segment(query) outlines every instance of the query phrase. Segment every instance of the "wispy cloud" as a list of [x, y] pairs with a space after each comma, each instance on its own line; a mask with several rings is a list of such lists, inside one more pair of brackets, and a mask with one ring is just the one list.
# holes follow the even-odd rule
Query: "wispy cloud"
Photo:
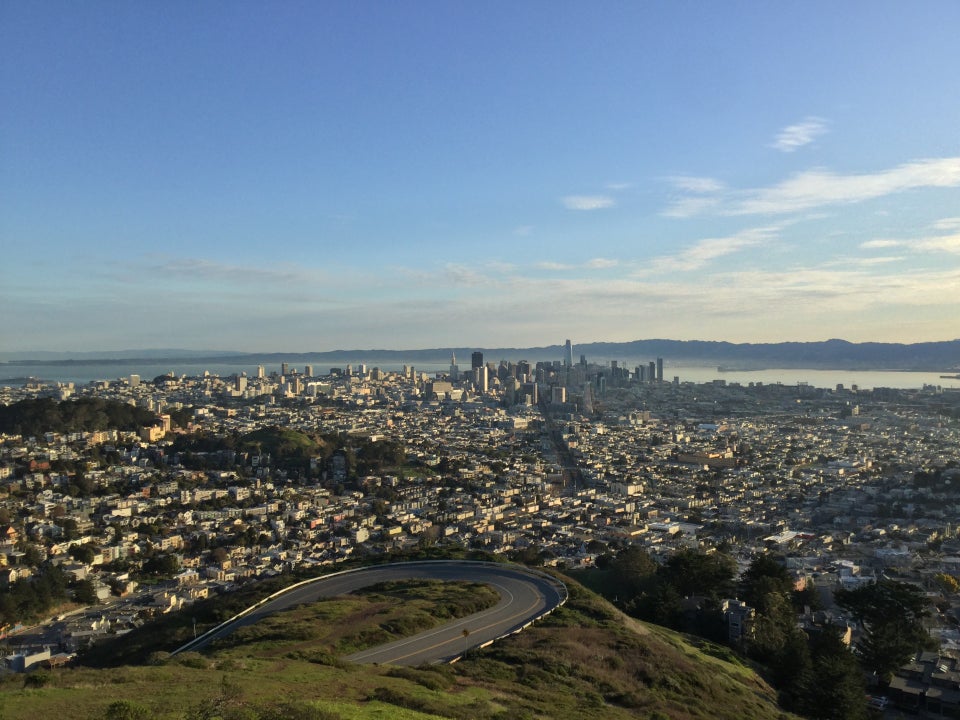
[[276, 282], [285, 283], [306, 280], [309, 274], [297, 268], [269, 267], [230, 264], [196, 258], [176, 258], [156, 262], [150, 265], [149, 269], [163, 275], [174, 277], [190, 278], [236, 282]]
[[915, 252], [923, 253], [934, 252], [944, 252], [952, 254], [960, 254], [960, 218], [946, 218], [932, 224], [930, 227], [933, 232], [922, 236], [902, 239], [875, 239], [860, 243], [859, 248], [866, 250], [897, 248], [903, 248]]
[[902, 241], [886, 239], [877, 239], [863, 242], [858, 246], [862, 249], [882, 249], [900, 246]]
[[516, 236], [521, 237], [528, 237], [533, 234], [534, 230], [535, 229], [533, 225], [522, 225], [514, 228], [512, 233]]
[[714, 178], [706, 177], [688, 176], [684, 175], [682, 176], [675, 176], [668, 178], [675, 188], [688, 192], [701, 194], [708, 193], [715, 193], [724, 189], [724, 184]]
[[[740, 190], [731, 190], [708, 178], [676, 177], [668, 178], [672, 185], [684, 194], [673, 200], [661, 214], [667, 217], [686, 218], [711, 212], [729, 216], [768, 214], [785, 214], [835, 205], [857, 203], [906, 191], [927, 188], [960, 187], [960, 156], [917, 160], [874, 173], [842, 174], [826, 169], [814, 169], [798, 173], [779, 183], [769, 187]], [[960, 218], [946, 218], [939, 229], [948, 230], [960, 226]]]
[[488, 276], [484, 275], [469, 267], [459, 264], [450, 263], [445, 266], [443, 270], [445, 277], [453, 284], [459, 286], [467, 286], [469, 287], [493, 284], [493, 280]]
[[661, 214], [666, 217], [685, 218], [701, 214], [719, 205], [720, 201], [719, 195], [725, 188], [724, 184], [714, 178], [683, 175], [666, 178], [668, 182], [677, 190], [685, 195], [674, 199], [671, 203]]
[[633, 187], [633, 183], [625, 182], [610, 182], [605, 185], [605, 188], [612, 191], [623, 191], [629, 189]]
[[765, 244], [776, 238], [781, 229], [780, 225], [767, 227], [749, 228], [725, 237], [703, 239], [675, 255], [657, 258], [646, 268], [638, 272], [640, 276], [655, 273], [699, 270], [718, 258], [738, 252], [747, 248]]
[[720, 205], [720, 198], [705, 196], [698, 196], [696, 197], [686, 197], [675, 200], [660, 214], [666, 217], [679, 218], [684, 218], [691, 217], [702, 214]]
[[588, 260], [585, 267], [592, 269], [605, 269], [614, 267], [620, 264], [618, 260], [599, 257]]
[[545, 270], [554, 271], [564, 271], [574, 269], [573, 265], [549, 261], [543, 261], [536, 263], [535, 267]]
[[567, 196], [562, 198], [562, 202], [567, 209], [587, 211], [610, 208], [616, 205], [614, 199], [608, 196], [598, 195], [594, 196]]
[[932, 228], [938, 231], [945, 231], [960, 230], [960, 217], [953, 217], [949, 218], [945, 218], [933, 223]]
[[825, 119], [813, 116], [809, 116], [802, 121], [796, 124], [785, 127], [778, 133], [772, 145], [776, 149], [788, 153], [792, 152], [811, 143], [818, 137], [828, 131]]
[[826, 205], [859, 202], [913, 189], [933, 187], [960, 187], [960, 156], [910, 162], [879, 173], [843, 175], [826, 170], [813, 170], [800, 173], [773, 187], [746, 191], [745, 198], [733, 206], [728, 214], [736, 215], [788, 213]]

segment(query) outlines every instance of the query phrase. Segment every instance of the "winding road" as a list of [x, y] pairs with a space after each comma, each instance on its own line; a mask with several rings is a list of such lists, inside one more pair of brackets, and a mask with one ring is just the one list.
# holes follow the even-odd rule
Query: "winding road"
[[352, 654], [345, 659], [358, 663], [409, 665], [454, 661], [471, 648], [479, 647], [520, 630], [565, 602], [567, 595], [565, 585], [550, 576], [516, 565], [466, 561], [427, 561], [398, 563], [350, 570], [299, 583], [261, 602], [175, 651], [198, 650], [243, 626], [253, 624], [270, 614], [321, 599], [350, 593], [365, 587], [383, 582], [419, 579], [474, 582], [490, 585], [500, 594], [500, 601], [493, 607], [407, 638]]

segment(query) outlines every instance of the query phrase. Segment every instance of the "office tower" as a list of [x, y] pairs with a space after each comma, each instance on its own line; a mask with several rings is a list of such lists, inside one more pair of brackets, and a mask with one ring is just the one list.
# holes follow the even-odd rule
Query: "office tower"
[[482, 365], [474, 369], [475, 383], [479, 392], [485, 394], [488, 390], [488, 368]]
[[312, 365], [305, 365], [304, 370], [304, 375], [307, 377], [312, 377], [313, 375], [313, 369]]
[[573, 353], [571, 340], [567, 339], [565, 343], [565, 364], [567, 368], [572, 367], [573, 363]]
[[529, 379], [531, 372], [531, 367], [529, 362], [525, 360], [522, 360], [517, 363], [517, 376], [521, 381], [525, 381]]
[[449, 372], [451, 381], [457, 381], [459, 378], [459, 369], [456, 360], [455, 353], [451, 352], [450, 370]]
[[587, 364], [586, 358], [585, 354], [581, 354], [580, 359], [580, 365], [585, 368]]
[[345, 371], [345, 375], [349, 377], [353, 375], [352, 368], [352, 364], [347, 364], [346, 367]]
[[647, 380], [652, 383], [656, 381], [656, 364], [654, 361], [650, 361], [648, 364]]
[[561, 404], [566, 402], [566, 388], [558, 386], [552, 386], [551, 389], [551, 404]]
[[484, 366], [483, 359], [483, 353], [479, 351], [472, 352], [471, 361], [471, 368], [476, 369]]
[[245, 375], [238, 375], [235, 380], [235, 390], [241, 393], [245, 391], [247, 384], [247, 379]]
[[664, 378], [663, 371], [663, 358], [657, 358], [656, 361], [657, 380], [662, 382]]
[[258, 365], [257, 372], [257, 378], [262, 379], [265, 377], [265, 370], [263, 365]]
[[131, 374], [129, 377], [129, 383], [130, 387], [138, 387], [140, 383], [140, 376], [136, 374]]
[[539, 400], [538, 395], [538, 385], [534, 382], [527, 382], [522, 385], [521, 393], [522, 395], [530, 398], [530, 403], [534, 405], [538, 404]]
[[289, 368], [288, 363], [282, 361], [281, 366], [281, 375], [286, 376], [289, 372]]

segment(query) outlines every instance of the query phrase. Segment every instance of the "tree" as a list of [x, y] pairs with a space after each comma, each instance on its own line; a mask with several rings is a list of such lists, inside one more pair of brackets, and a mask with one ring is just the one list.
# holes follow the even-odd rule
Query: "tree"
[[763, 554], [754, 558], [742, 577], [742, 596], [745, 602], [755, 607], [759, 604], [764, 596], [771, 592], [776, 592], [788, 595], [792, 591], [794, 583], [790, 574], [780, 560], [769, 555]]
[[618, 599], [624, 605], [628, 604], [649, 587], [652, 578], [657, 570], [657, 565], [650, 557], [646, 551], [638, 547], [631, 546], [620, 551], [614, 559], [609, 563], [610, 579], [609, 593]]
[[74, 595], [77, 602], [86, 605], [93, 605], [99, 603], [94, 584], [88, 578], [77, 582], [73, 587]]
[[674, 586], [681, 596], [702, 595], [717, 598], [731, 595], [736, 567], [735, 561], [725, 554], [717, 552], [707, 554], [688, 549], [684, 549], [672, 556], [658, 573]]
[[855, 657], [841, 640], [839, 630], [835, 628], [826, 628], [814, 636], [810, 644], [810, 654], [812, 662], [811, 679], [804, 700], [799, 709], [806, 715], [817, 720], [860, 720], [866, 717], [864, 698], [866, 690], [862, 673]]
[[930, 646], [933, 642], [923, 625], [923, 619], [928, 615], [927, 602], [921, 590], [911, 584], [886, 579], [850, 590], [838, 590], [835, 594], [836, 603], [851, 612], [864, 629], [858, 645], [862, 663], [866, 669], [886, 679], [919, 649]]
[[69, 552], [70, 556], [80, 563], [89, 564], [93, 562], [97, 553], [97, 549], [95, 546], [88, 544], [82, 545], [74, 545], [70, 547]]

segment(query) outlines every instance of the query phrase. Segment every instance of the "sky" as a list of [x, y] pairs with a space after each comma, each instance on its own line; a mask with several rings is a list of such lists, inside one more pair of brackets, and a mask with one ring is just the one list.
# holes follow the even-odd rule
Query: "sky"
[[0, 0], [0, 351], [86, 351], [155, 348], [302, 352], [341, 349], [529, 346], [659, 338], [764, 342], [825, 340], [919, 342], [960, 338], [960, 3], [955, 1], [615, 2], [409, 0], [338, 2]]

